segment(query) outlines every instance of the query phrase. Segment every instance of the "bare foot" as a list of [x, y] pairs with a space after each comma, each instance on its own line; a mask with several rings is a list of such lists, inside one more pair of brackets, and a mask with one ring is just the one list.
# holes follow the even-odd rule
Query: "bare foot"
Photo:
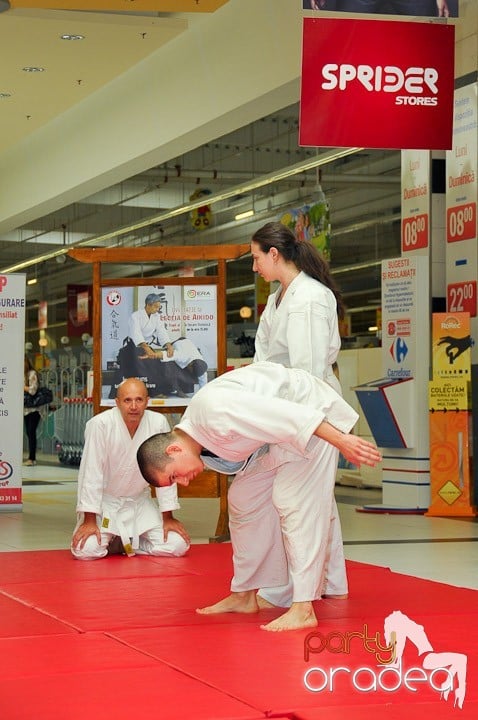
[[290, 608], [285, 614], [265, 625], [261, 625], [261, 629], [275, 632], [288, 631], [316, 627], [318, 624], [311, 602], [299, 602], [292, 604]]
[[259, 595], [260, 594], [256, 594], [256, 599], [257, 605], [259, 610], [264, 609], [274, 609], [278, 607], [264, 598]]
[[344, 600], [348, 599], [348, 593], [344, 594], [323, 594], [321, 597], [324, 599], [329, 599]]
[[246, 591], [244, 592], [231, 593], [230, 595], [213, 605], [202, 608], [197, 608], [196, 611], [199, 614], [216, 614], [232, 612], [241, 613], [256, 613], [259, 609], [256, 599], [255, 591]]

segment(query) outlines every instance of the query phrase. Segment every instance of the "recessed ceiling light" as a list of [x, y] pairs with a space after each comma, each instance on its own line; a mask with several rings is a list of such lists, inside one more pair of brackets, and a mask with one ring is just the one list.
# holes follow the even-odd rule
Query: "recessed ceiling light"
[[22, 68], [23, 71], [32, 73], [39, 72], [44, 72], [45, 68], [41, 67], [29, 66]]
[[64, 34], [60, 36], [60, 39], [65, 40], [83, 40], [85, 36], [78, 34]]
[[0, 99], [5, 99], [11, 97], [12, 94], [8, 92], [0, 92]]

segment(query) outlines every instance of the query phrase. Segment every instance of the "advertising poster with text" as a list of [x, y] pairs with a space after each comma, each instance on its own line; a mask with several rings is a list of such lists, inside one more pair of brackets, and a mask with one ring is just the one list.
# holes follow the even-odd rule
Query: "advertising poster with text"
[[25, 299], [26, 279], [24, 274], [0, 275], [0, 346], [1, 350], [0, 365], [0, 510], [10, 511], [21, 509], [22, 495], [23, 409], [25, 318]]
[[384, 376], [391, 379], [417, 378], [418, 371], [422, 370], [417, 353], [417, 337], [422, 342], [428, 335], [428, 257], [415, 256], [382, 260], [382, 352]]
[[75, 337], [80, 337], [85, 333], [92, 334], [92, 308], [93, 304], [92, 295], [92, 285], [69, 284], [67, 287], [67, 334], [70, 338]]
[[477, 107], [477, 83], [456, 90], [454, 104], [453, 143], [452, 149], [446, 154], [446, 228], [447, 308], [448, 312], [468, 312], [473, 319], [477, 314], [477, 265], [478, 261], [477, 246], [477, 195], [478, 191], [477, 174], [478, 170], [477, 147], [478, 114]]
[[422, 150], [403, 150], [401, 161], [401, 191], [402, 195], [401, 208], [402, 212], [401, 229], [401, 245], [402, 253], [411, 252], [418, 250], [426, 251], [429, 247], [430, 227], [430, 152]]
[[153, 406], [185, 406], [195, 392], [217, 374], [217, 285], [178, 285], [153, 285], [129, 287], [105, 287], [102, 291], [102, 378], [101, 405], [114, 405], [118, 385], [127, 377], [138, 377], [146, 383]]
[[470, 318], [468, 313], [434, 313], [432, 317], [432, 366], [434, 379], [457, 377], [464, 380], [471, 380], [471, 350], [472, 342], [470, 332]]

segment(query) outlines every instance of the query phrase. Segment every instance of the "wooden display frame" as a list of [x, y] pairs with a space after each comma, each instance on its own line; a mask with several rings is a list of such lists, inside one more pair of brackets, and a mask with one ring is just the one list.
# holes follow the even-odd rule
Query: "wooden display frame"
[[[82, 248], [72, 248], [67, 255], [80, 262], [91, 264], [93, 273], [93, 377], [97, 380], [93, 384], [93, 410], [95, 414], [108, 408], [101, 407], [101, 385], [98, 381], [102, 374], [101, 296], [102, 288], [112, 285], [141, 285], [158, 282], [164, 284], [170, 283], [185, 284], [215, 284], [217, 288], [217, 338], [218, 376], [226, 371], [227, 355], [226, 324], [226, 264], [228, 260], [238, 259], [251, 251], [248, 243], [237, 245], [159, 246], [106, 248], [102, 247]], [[213, 276], [202, 275], [185, 278], [152, 278], [136, 277], [103, 279], [101, 267], [105, 264], [153, 264], [168, 261], [189, 262], [201, 260], [206, 261], [216, 260], [218, 267], [217, 275]], [[194, 481], [194, 487], [178, 487], [179, 497], [220, 498], [220, 506], [215, 536], [209, 542], [219, 542], [228, 538], [228, 522], [227, 499], [228, 477], [209, 470], [200, 474]], [[154, 408], [154, 410], [165, 413], [174, 413], [184, 411], [184, 407], [169, 407]]]

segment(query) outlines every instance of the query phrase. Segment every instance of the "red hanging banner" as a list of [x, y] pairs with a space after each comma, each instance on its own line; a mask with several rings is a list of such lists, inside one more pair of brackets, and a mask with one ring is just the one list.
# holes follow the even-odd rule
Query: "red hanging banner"
[[428, 149], [443, 150], [452, 148], [454, 73], [454, 26], [434, 23], [346, 19], [304, 18], [299, 144], [303, 146], [360, 147], [400, 149]]

